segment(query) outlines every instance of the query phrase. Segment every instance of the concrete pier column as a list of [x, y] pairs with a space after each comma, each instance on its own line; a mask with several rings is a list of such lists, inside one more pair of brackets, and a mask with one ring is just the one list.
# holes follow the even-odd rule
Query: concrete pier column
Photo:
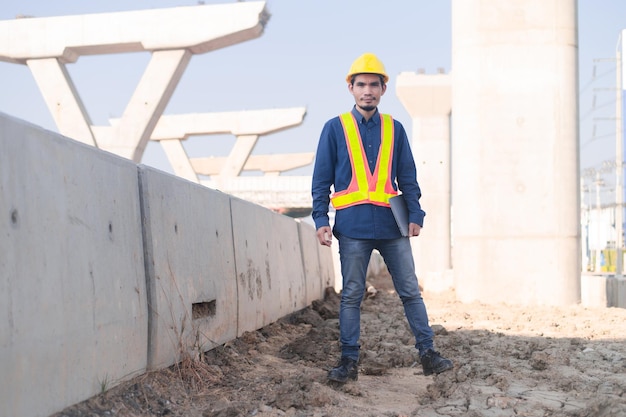
[[580, 204], [578, 164], [577, 45], [577, 8], [575, 0], [531, 0], [523, 1], [477, 0], [452, 0], [452, 135], [452, 200], [454, 277], [457, 297], [464, 302], [474, 301], [534, 305], [567, 305], [580, 301]]
[[411, 239], [416, 265], [416, 272], [421, 283], [428, 291], [441, 291], [453, 287], [451, 268], [450, 207], [450, 124], [451, 102], [451, 82], [449, 74], [435, 74], [431, 75], [403, 72], [396, 78], [396, 94], [412, 118], [412, 149], [417, 168], [417, 175], [423, 195], [420, 201], [426, 213], [425, 224], [419, 237]]

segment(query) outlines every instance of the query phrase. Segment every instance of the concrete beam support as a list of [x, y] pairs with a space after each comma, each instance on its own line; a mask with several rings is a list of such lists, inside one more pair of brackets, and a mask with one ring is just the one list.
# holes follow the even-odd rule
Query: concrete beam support
[[[278, 175], [282, 172], [309, 165], [313, 162], [315, 155], [314, 151], [307, 153], [280, 154], [262, 155], [250, 155], [247, 160], [243, 170], [256, 171], [261, 171], [268, 175]], [[219, 174], [226, 161], [225, 157], [206, 157], [202, 158], [189, 158], [193, 171], [200, 175], [213, 176]], [[167, 141], [161, 141], [162, 144]]]
[[173, 139], [171, 140], [162, 140], [160, 143], [176, 175], [196, 183], [199, 183], [199, 178], [196, 172], [202, 173], [197, 171], [183, 146], [182, 142], [179, 140]]
[[453, 256], [456, 293], [461, 302], [475, 301], [529, 305], [569, 305], [580, 301], [580, 235], [579, 208], [577, 70], [577, 8], [575, 0], [529, 0], [522, 2], [505, 2], [498, 0], [452, 0], [452, 61], [453, 69], [452, 104], [453, 217], [454, 243]]
[[[192, 56], [189, 50], [155, 51], [146, 69], [118, 124], [114, 125], [110, 131], [101, 138], [96, 138], [101, 148], [139, 163], [153, 130], [162, 114]], [[98, 133], [105, 133], [101, 129]]]
[[0, 61], [25, 64], [27, 60], [54, 57], [65, 63], [75, 62], [81, 55], [94, 55], [165, 50], [187, 49], [193, 54], [204, 53], [236, 44], [260, 36], [270, 16], [266, 10], [264, 1], [205, 5], [82, 15], [6, 20], [0, 22]]
[[451, 269], [451, 253], [450, 180], [451, 172], [450, 149], [451, 80], [448, 74], [427, 75], [402, 72], [396, 80], [396, 94], [411, 116], [413, 121], [412, 138], [412, 149], [417, 168], [418, 179], [423, 195], [421, 201], [423, 207], [427, 214], [423, 230], [419, 238], [411, 241], [416, 262], [416, 272], [423, 286], [431, 291], [443, 291], [453, 286], [453, 282], [443, 278], [452, 276], [445, 272]]
[[237, 139], [220, 172], [220, 177], [234, 177], [239, 175], [252, 151], [253, 151], [258, 139], [259, 135], [242, 135], [237, 137]]
[[[269, 17], [264, 2], [184, 7], [127, 12], [0, 21], [0, 60], [29, 65], [38, 83], [59, 130], [62, 134], [85, 143], [90, 144], [137, 162], [141, 160], [143, 153], [153, 131], [193, 54], [204, 53], [248, 40], [260, 36]], [[74, 62], [82, 55], [104, 54], [151, 51], [152, 58], [120, 121], [112, 126], [93, 126], [63, 64]]]
[[29, 59], [26, 62], [37, 84], [61, 134], [92, 146], [97, 146], [91, 128], [91, 120], [77, 92], [74, 84], [64, 64], [59, 62], [58, 58]]
[[[276, 172], [277, 168], [271, 165], [276, 162], [275, 158], [253, 158], [253, 167], [246, 167], [260, 135], [277, 132], [301, 124], [306, 114], [306, 109], [302, 107], [294, 108], [248, 111], [173, 115], [162, 116], [152, 133], [152, 140], [160, 141], [165, 152], [176, 174], [199, 183], [198, 175], [214, 175], [216, 184], [219, 183], [219, 178], [236, 177], [245, 169], [256, 169], [269, 172]], [[207, 135], [224, 133], [233, 134], [238, 136], [234, 146], [227, 158], [206, 158], [192, 162], [182, 147], [174, 144], [194, 135]], [[296, 167], [292, 162], [291, 167]]]
[[223, 134], [242, 135], [261, 135], [278, 132], [301, 124], [306, 114], [306, 107], [294, 107], [263, 110], [237, 111], [233, 112], [197, 113], [174, 115], [162, 115], [152, 134], [151, 139], [158, 141], [166, 139], [186, 139], [190, 136], [197, 135]]

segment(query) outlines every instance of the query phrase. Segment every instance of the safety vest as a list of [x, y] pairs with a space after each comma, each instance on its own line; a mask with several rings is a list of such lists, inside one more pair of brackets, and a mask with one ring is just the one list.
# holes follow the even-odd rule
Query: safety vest
[[392, 185], [391, 179], [392, 156], [394, 144], [394, 124], [391, 116], [380, 114], [381, 122], [381, 141], [374, 173], [371, 173], [363, 147], [357, 122], [351, 112], [340, 115], [352, 170], [352, 176], [351, 181], [347, 189], [335, 192], [331, 197], [332, 204], [336, 210], [367, 203], [381, 206], [390, 207], [389, 199], [397, 194]]

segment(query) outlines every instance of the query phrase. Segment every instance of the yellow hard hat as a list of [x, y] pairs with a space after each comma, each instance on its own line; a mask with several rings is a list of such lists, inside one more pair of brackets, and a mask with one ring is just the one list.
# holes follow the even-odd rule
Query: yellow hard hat
[[389, 78], [385, 70], [383, 63], [372, 53], [365, 53], [358, 57], [352, 64], [350, 68], [349, 72], [346, 77], [346, 81], [350, 83], [353, 76], [355, 75], [364, 73], [377, 74], [382, 76], [385, 83], [387, 83]]

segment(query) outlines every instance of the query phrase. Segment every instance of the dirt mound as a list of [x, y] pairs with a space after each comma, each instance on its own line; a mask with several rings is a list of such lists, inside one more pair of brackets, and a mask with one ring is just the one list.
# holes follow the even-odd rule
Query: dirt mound
[[573, 306], [564, 308], [499, 306], [457, 303], [453, 294], [424, 294], [438, 350], [455, 362], [455, 370], [437, 376], [425, 377], [418, 365], [414, 343], [399, 299], [385, 275], [370, 283], [376, 288], [364, 301], [362, 308], [362, 354], [358, 381], [340, 385], [327, 384], [326, 374], [339, 357], [338, 320], [339, 295], [329, 288], [324, 298], [308, 308], [210, 351], [199, 358], [189, 358], [170, 368], [145, 374], [53, 416], [57, 417], [102, 416], [184, 416], [188, 417], [281, 416], [341, 417], [364, 416], [534, 416], [605, 417], [626, 416], [626, 309], [595, 309]]

